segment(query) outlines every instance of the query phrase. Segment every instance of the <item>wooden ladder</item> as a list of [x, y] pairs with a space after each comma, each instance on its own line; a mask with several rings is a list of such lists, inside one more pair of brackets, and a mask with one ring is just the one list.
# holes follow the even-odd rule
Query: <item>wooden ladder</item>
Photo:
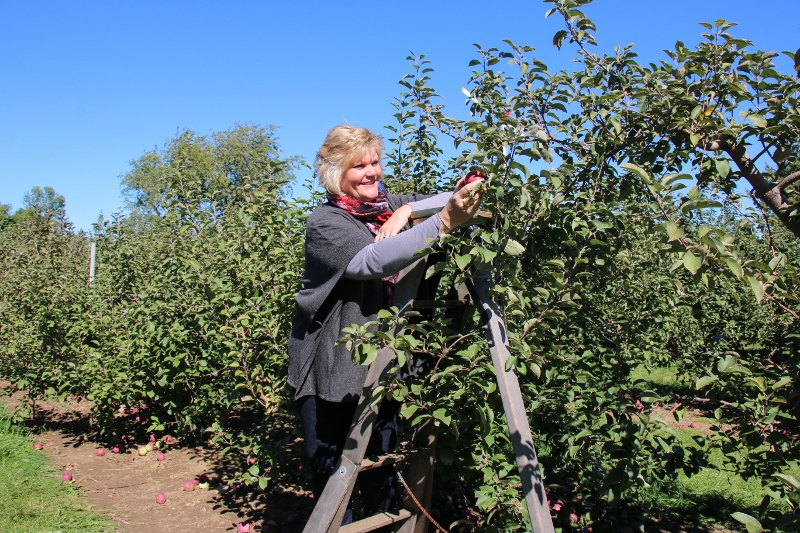
[[[397, 533], [427, 533], [429, 521], [407, 492], [403, 491], [400, 510], [395, 513], [384, 512], [344, 526], [340, 526], [359, 472], [386, 465], [404, 462], [409, 464], [405, 479], [414, 497], [425, 509], [429, 509], [432, 498], [437, 427], [430, 418], [415, 431], [410, 448], [371, 460], [364, 457], [380, 404], [379, 398], [373, 401], [372, 392], [394, 364], [394, 355], [392, 349], [381, 349], [370, 367], [341, 456], [303, 531], [307, 533], [364, 533], [388, 526]], [[427, 265], [437, 259], [436, 254], [428, 254], [400, 272], [393, 297], [401, 315], [413, 309], [462, 308], [471, 297], [481, 312], [503, 405], [516, 458], [533, 533], [554, 533], [545, 490], [518, 381], [513, 370], [504, 370], [509, 355], [507, 333], [500, 309], [488, 296], [492, 281], [488, 273], [482, 272], [459, 288], [457, 300], [438, 300], [433, 298], [429, 280], [423, 280]], [[431, 215], [426, 213], [412, 213], [412, 219]], [[439, 283], [436, 277], [433, 288]], [[391, 331], [394, 336], [401, 332]]]

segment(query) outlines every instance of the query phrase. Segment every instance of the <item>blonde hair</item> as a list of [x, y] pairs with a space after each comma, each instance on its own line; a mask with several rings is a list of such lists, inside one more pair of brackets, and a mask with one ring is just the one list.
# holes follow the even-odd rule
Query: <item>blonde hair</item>
[[317, 153], [314, 166], [320, 185], [330, 193], [336, 195], [341, 195], [341, 181], [348, 166], [362, 159], [364, 155], [371, 151], [380, 159], [383, 149], [382, 137], [368, 129], [346, 125], [340, 125], [331, 129], [328, 133], [325, 140]]

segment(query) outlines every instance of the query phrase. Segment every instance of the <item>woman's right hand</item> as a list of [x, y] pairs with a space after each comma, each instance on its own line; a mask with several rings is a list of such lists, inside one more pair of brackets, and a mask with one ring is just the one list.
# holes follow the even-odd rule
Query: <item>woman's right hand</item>
[[452, 230], [470, 220], [478, 211], [481, 201], [483, 191], [477, 191], [471, 198], [470, 193], [484, 181], [481, 179], [465, 185], [455, 192], [439, 214], [444, 224]]

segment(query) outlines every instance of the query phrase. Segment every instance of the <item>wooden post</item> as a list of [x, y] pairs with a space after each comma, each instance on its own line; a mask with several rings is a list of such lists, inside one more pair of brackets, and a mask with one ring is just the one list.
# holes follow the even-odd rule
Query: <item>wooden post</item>
[[95, 270], [96, 248], [96, 242], [90, 238], [90, 256], [89, 271], [89, 275], [88, 279], [90, 285], [93, 283], [95, 275]]

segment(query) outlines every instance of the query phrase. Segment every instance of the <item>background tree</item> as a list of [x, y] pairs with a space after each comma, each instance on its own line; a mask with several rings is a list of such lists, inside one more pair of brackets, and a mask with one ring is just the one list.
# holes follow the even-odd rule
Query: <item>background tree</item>
[[45, 218], [50, 218], [59, 222], [64, 220], [66, 215], [65, 209], [66, 203], [64, 196], [57, 193], [52, 187], [45, 186], [43, 190], [40, 186], [35, 186], [23, 196], [23, 209], [17, 212], [17, 216], [25, 216], [31, 214]]

